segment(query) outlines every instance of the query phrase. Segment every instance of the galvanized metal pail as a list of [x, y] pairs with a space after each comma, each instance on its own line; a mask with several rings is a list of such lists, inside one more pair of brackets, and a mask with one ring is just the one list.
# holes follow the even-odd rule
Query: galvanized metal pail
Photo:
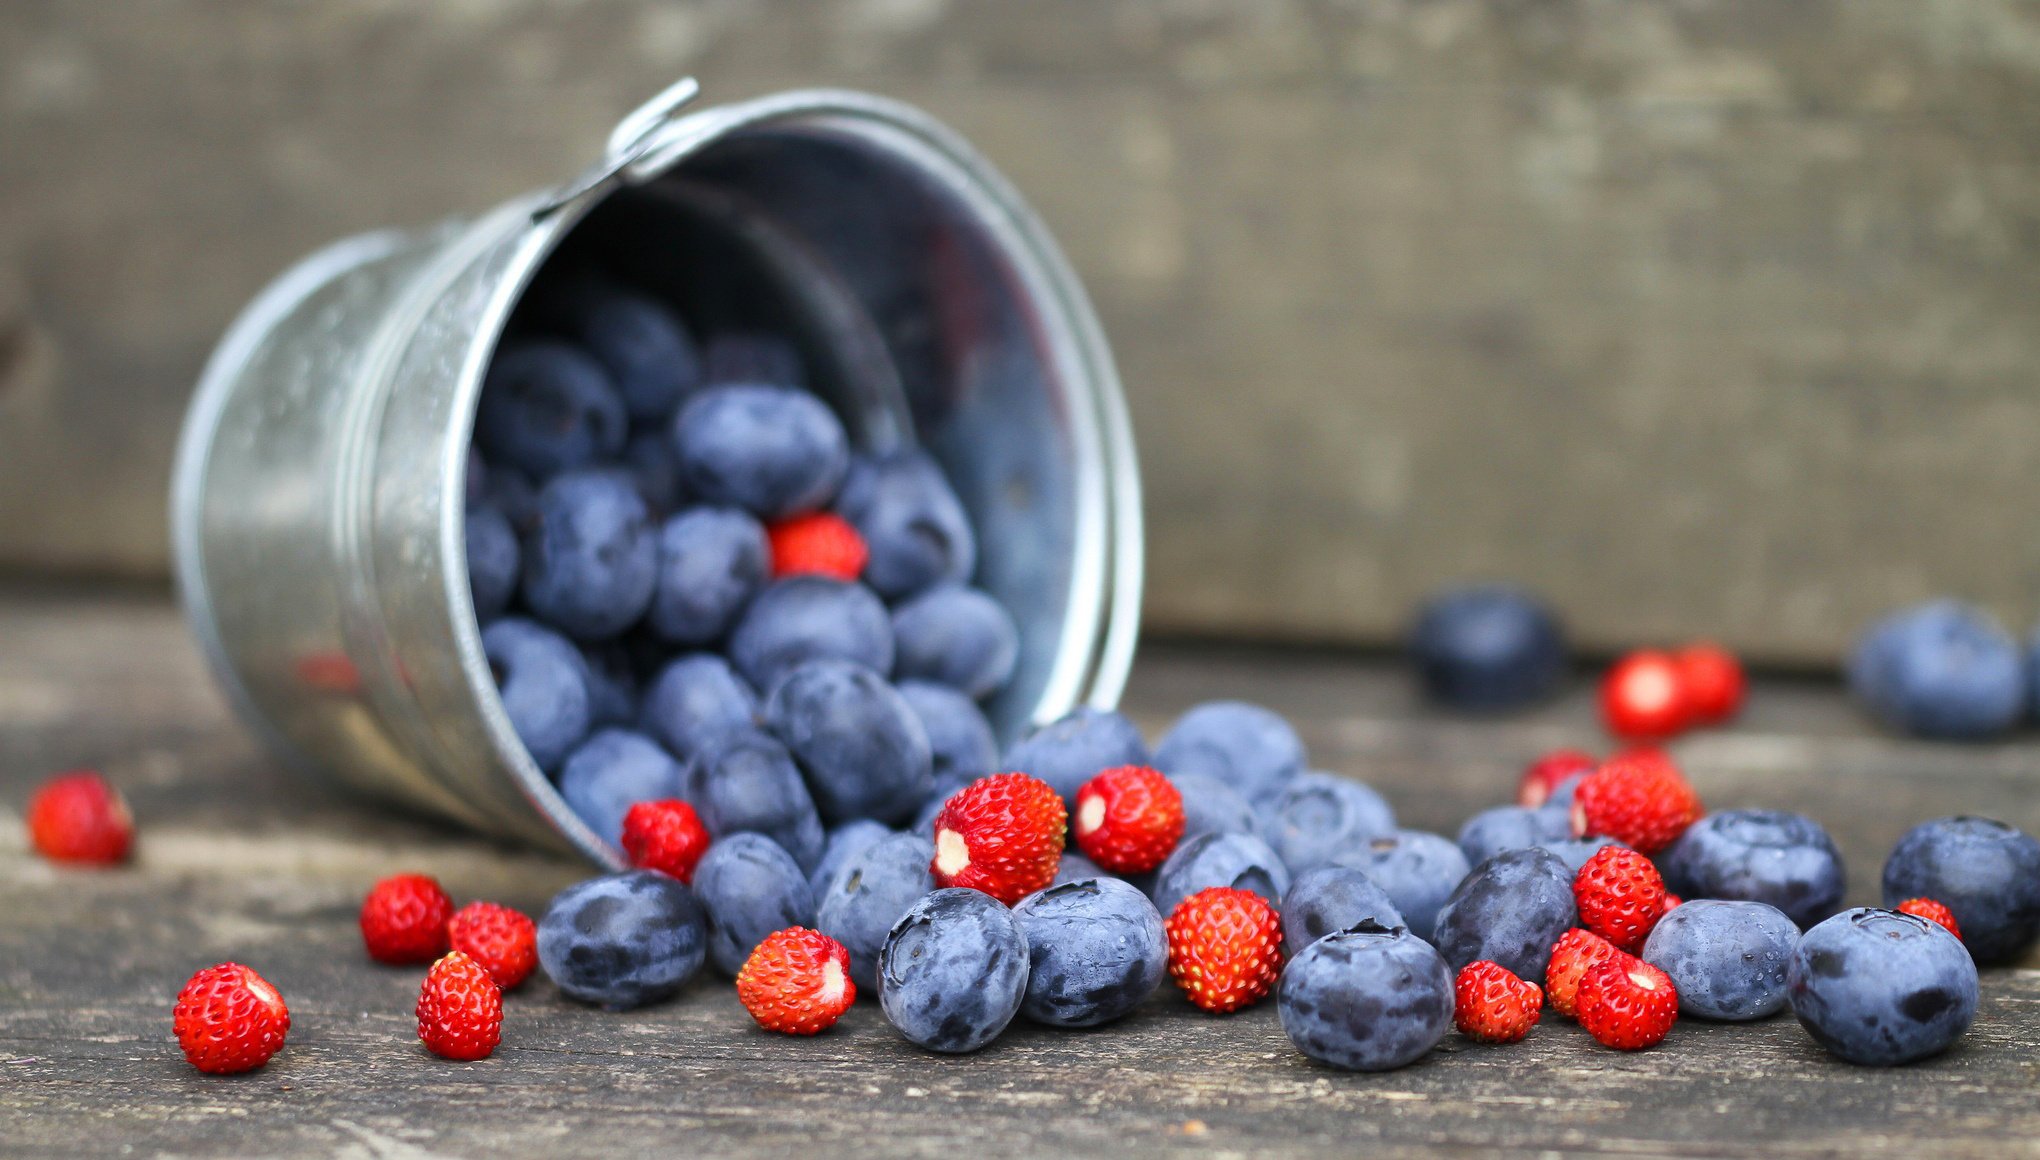
[[1116, 703], [1137, 637], [1142, 560], [1138, 475], [1129, 424], [1109, 350], [1088, 299], [1045, 229], [1010, 186], [959, 137], [914, 109], [869, 94], [803, 90], [681, 116], [696, 87], [686, 80], [621, 121], [599, 163], [564, 187], [520, 197], [476, 219], [346, 239], [305, 259], [259, 295], [227, 332], [203, 374], [182, 431], [169, 517], [185, 613], [239, 711], [283, 758], [372, 795], [618, 866], [621, 856], [568, 809], [514, 735], [484, 656], [466, 578], [463, 477], [483, 371], [521, 295], [547, 264], [594, 258], [675, 299], [690, 318], [729, 312], [783, 327], [800, 342], [816, 383], [868, 449], [919, 441], [941, 462], [975, 521], [981, 545], [978, 582], [1013, 611], [1023, 638], [1017, 678], [988, 709], [1002, 740], [1080, 704]]

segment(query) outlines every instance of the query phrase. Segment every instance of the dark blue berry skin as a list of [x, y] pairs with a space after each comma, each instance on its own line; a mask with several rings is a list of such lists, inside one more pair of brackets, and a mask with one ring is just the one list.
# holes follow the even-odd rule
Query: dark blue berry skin
[[619, 845], [623, 820], [630, 807], [641, 801], [673, 799], [681, 796], [683, 768], [658, 744], [642, 734], [622, 729], [601, 729], [588, 738], [564, 761], [558, 780], [561, 795], [587, 825], [611, 845]]
[[2025, 665], [2017, 643], [1991, 615], [1949, 599], [1910, 608], [1873, 625], [1856, 644], [1847, 669], [1852, 690], [1873, 714], [1891, 729], [1917, 736], [1953, 740], [1980, 740], [2000, 735], [2017, 723], [2028, 699]]
[[1184, 840], [1202, 833], [1236, 833], [1261, 837], [1260, 822], [1251, 804], [1231, 786], [1208, 774], [1176, 774], [1169, 778], [1182, 796], [1185, 816]]
[[745, 831], [715, 840], [696, 868], [691, 884], [709, 919], [709, 959], [721, 973], [734, 977], [759, 942], [777, 931], [796, 926], [809, 927], [813, 924], [816, 903], [810, 882], [791, 856], [768, 838]]
[[1562, 632], [1551, 612], [1531, 596], [1515, 588], [1497, 585], [1460, 589], [1436, 597], [1421, 610], [1410, 637], [1409, 648], [1425, 692], [1432, 700], [1451, 708], [1481, 712], [1504, 711], [1535, 703], [1556, 692], [1568, 662]]
[[848, 439], [839, 420], [818, 398], [799, 390], [759, 385], [729, 385], [706, 388], [688, 399], [675, 418], [674, 434], [689, 492], [711, 504], [739, 506], [768, 521], [823, 508], [835, 496], [849, 465]]
[[1939, 901], [1953, 913], [1969, 951], [1983, 965], [2009, 964], [2022, 959], [2040, 933], [2040, 840], [2002, 822], [1976, 817], [1949, 817], [1926, 822], [1907, 832], [1896, 845], [1883, 868], [1882, 889], [1887, 906], [1921, 896]]
[[1787, 1004], [1786, 965], [1801, 935], [1788, 915], [1760, 901], [1693, 900], [1674, 908], [1657, 920], [1642, 950], [1641, 958], [1664, 971], [1674, 982], [1682, 1014], [1705, 1019], [1735, 1021], [1761, 1019], [1782, 1010]]
[[955, 782], [944, 782], [937, 786], [924, 802], [906, 828], [910, 833], [933, 837], [935, 821], [950, 798], [963, 787]]
[[1277, 904], [1282, 927], [1285, 955], [1292, 958], [1314, 942], [1328, 934], [1353, 927], [1365, 920], [1387, 927], [1403, 927], [1402, 915], [1386, 892], [1363, 872], [1348, 866], [1325, 866], [1300, 874]]
[[679, 991], [703, 966], [708, 938], [704, 912], [688, 887], [676, 879], [651, 871], [634, 871], [590, 879], [568, 887], [555, 896], [538, 925], [536, 941], [539, 960], [546, 973], [567, 997], [613, 1010], [628, 1010], [667, 998]]
[[2026, 639], [2024, 659], [2026, 684], [2028, 699], [2026, 713], [2028, 717], [2040, 719], [2040, 626], [2036, 628]]
[[1167, 938], [1163, 919], [1150, 900], [1135, 887], [1116, 878], [1096, 875], [1034, 892], [1015, 905], [1012, 913], [1026, 939], [1031, 962], [1021, 1013], [1031, 1020], [1056, 1027], [1091, 1027], [1118, 1019], [1135, 1010], [1167, 977]]
[[486, 484], [488, 491], [485, 503], [502, 512], [520, 538], [528, 534], [536, 526], [538, 517], [538, 488], [524, 473], [502, 465], [495, 465], [488, 469]]
[[697, 810], [705, 827], [718, 839], [737, 832], [756, 832], [773, 840], [806, 871], [818, 866], [826, 839], [812, 799], [791, 755], [776, 739], [760, 731], [745, 731], [726, 736], [687, 767], [683, 795]]
[[1573, 803], [1577, 788], [1586, 775], [1583, 771], [1567, 777], [1553, 787], [1543, 806], [1548, 807], [1560, 807], [1568, 809]]
[[878, 841], [892, 834], [892, 830], [882, 823], [869, 819], [855, 819], [826, 831], [824, 852], [810, 877], [814, 895], [818, 900], [831, 888], [838, 873], [846, 864]]
[[615, 287], [591, 286], [574, 295], [567, 304], [566, 328], [607, 371], [630, 417], [641, 420], [665, 417], [671, 413], [685, 395], [699, 385], [702, 371], [699, 351], [680, 319], [655, 299]]
[[656, 582], [657, 548], [647, 508], [627, 478], [613, 471], [591, 470], [558, 475], [540, 491], [538, 523], [523, 545], [523, 597], [534, 614], [568, 635], [581, 640], [604, 640], [618, 635], [645, 614]]
[[515, 593], [520, 572], [520, 550], [517, 536], [507, 517], [496, 508], [485, 506], [471, 506], [466, 513], [465, 536], [468, 575], [477, 621], [486, 623], [503, 615]]
[[1158, 870], [1154, 890], [1154, 900], [1161, 913], [1168, 916], [1185, 897], [1209, 887], [1224, 886], [1251, 891], [1277, 907], [1291, 886], [1291, 875], [1277, 854], [1258, 838], [1239, 834], [1207, 834], [1182, 841]]
[[856, 527], [865, 540], [870, 553], [864, 574], [864, 580], [889, 601], [904, 599], [940, 583], [967, 583], [975, 571], [977, 551], [971, 520], [938, 465], [923, 452], [909, 451], [878, 459], [859, 458], [853, 463], [836, 503], [837, 512]]
[[755, 518], [737, 508], [696, 507], [672, 516], [659, 526], [656, 537], [656, 582], [647, 617], [648, 626], [661, 638], [678, 645], [702, 646], [723, 638], [755, 595], [764, 588], [769, 576], [770, 553], [765, 530]]
[[669, 435], [661, 426], [654, 429], [635, 431], [626, 442], [621, 466], [629, 476], [655, 519], [661, 519], [682, 509], [687, 497], [677, 452]]
[[794, 667], [813, 660], [832, 659], [857, 663], [882, 676], [891, 672], [895, 655], [890, 616], [875, 594], [864, 585], [805, 574], [772, 582], [753, 600], [738, 621], [729, 640], [728, 654], [734, 665], [760, 690], [768, 694], [779, 678]]
[[1166, 775], [1202, 773], [1234, 786], [1241, 794], [1257, 805], [1275, 796], [1304, 769], [1305, 750], [1291, 724], [1270, 710], [1243, 702], [1219, 701], [1197, 705], [1182, 716], [1154, 749], [1154, 766]]
[[1457, 836], [1457, 842], [1470, 865], [1475, 865], [1502, 851], [1534, 847], [1569, 840], [1572, 828], [1564, 810], [1547, 806], [1534, 809], [1515, 806], [1500, 806], [1476, 814], [1463, 825]]
[[763, 715], [755, 692], [721, 657], [704, 653], [681, 656], [665, 666], [644, 693], [641, 709], [644, 727], [685, 763], [729, 735], [755, 728]]
[[1475, 866], [1438, 914], [1432, 941], [1455, 972], [1474, 960], [1492, 960], [1526, 980], [1543, 985], [1553, 944], [1570, 928], [1579, 924], [1573, 889], [1574, 875], [1561, 859], [1547, 851], [1535, 848], [1506, 850]]
[[1071, 850], [1065, 850], [1059, 861], [1057, 872], [1050, 885], [1056, 886], [1088, 879], [1117, 877], [1106, 872], [1081, 854]]
[[1351, 930], [1330, 934], [1312, 943], [1284, 968], [1277, 992], [1277, 1009], [1283, 1029], [1297, 1049], [1314, 1060], [1346, 1070], [1384, 1071], [1414, 1063], [1438, 1044], [1453, 1024], [1453, 971], [1431, 946], [1402, 929], [1363, 923]]
[[895, 609], [891, 620], [896, 647], [894, 676], [899, 679], [919, 679], [951, 686], [977, 700], [999, 692], [1011, 677], [1018, 659], [1019, 635], [1013, 620], [1003, 607], [982, 591], [957, 585], [943, 585], [909, 599]]
[[639, 719], [637, 680], [628, 651], [618, 641], [586, 646], [581, 649], [589, 681], [591, 724], [596, 727], [612, 725], [634, 727]]
[[1961, 943], [1938, 924], [1913, 916], [1869, 908], [1855, 908], [1835, 915], [1806, 932], [1789, 959], [1786, 985], [1794, 1014], [1816, 1041], [1839, 1058], [1861, 1065], [1892, 1066], [1930, 1057], [1949, 1048], [1971, 1025], [1978, 999], [1977, 967]]
[[852, 980], [861, 991], [876, 989], [879, 954], [892, 927], [908, 909], [935, 888], [930, 868], [934, 855], [933, 839], [919, 834], [896, 833], [877, 841], [847, 861], [818, 901], [816, 929], [841, 943], [849, 954]]
[[1001, 764], [1005, 771], [1024, 772], [1045, 782], [1063, 796], [1066, 806], [1073, 808], [1075, 796], [1082, 785], [1103, 770], [1121, 766], [1150, 764], [1149, 753], [1138, 729], [1124, 714], [1083, 706], [1053, 722], [1033, 731], [1010, 748]]
[[1030, 963], [1028, 941], [1012, 911], [981, 891], [949, 887], [930, 893], [905, 913], [890, 931], [881, 951], [878, 971], [880, 1004], [887, 1019], [906, 1039], [931, 1051], [954, 1054], [977, 1051], [997, 1037], [1020, 1009], [1027, 990]]
[[1845, 869], [1834, 841], [1818, 823], [1803, 815], [1782, 811], [1745, 809], [1714, 812], [1692, 825], [1658, 860], [1669, 889], [1685, 897], [1765, 902], [1779, 909], [1803, 928], [1828, 917], [1839, 908], [1846, 888]]
[[711, 337], [702, 353], [704, 383], [708, 385], [744, 384], [763, 384], [801, 388], [807, 382], [803, 362], [796, 345], [776, 334], [750, 332], [727, 332]]
[[495, 677], [500, 701], [510, 723], [535, 763], [543, 770], [554, 771], [587, 734], [591, 723], [590, 693], [584, 659], [574, 645], [551, 630], [523, 618], [505, 617], [487, 626], [482, 633], [485, 654]]
[[931, 748], [922, 724], [903, 698], [878, 675], [860, 665], [838, 660], [815, 660], [789, 671], [770, 695], [764, 710], [768, 726], [799, 761], [825, 820], [833, 823], [866, 816], [890, 823], [907, 820], [927, 797], [933, 782]]
[[1627, 848], [1625, 844], [1615, 839], [1606, 837], [1575, 838], [1541, 843], [1538, 847], [1557, 855], [1576, 874], [1599, 850], [1610, 846]]
[[987, 719], [971, 699], [951, 687], [922, 681], [904, 680], [897, 683], [897, 691], [921, 723], [931, 746], [933, 776], [937, 783], [953, 779], [967, 781], [991, 774], [998, 762], [997, 742]]
[[1370, 839], [1394, 834], [1396, 827], [1393, 811], [1379, 794], [1360, 782], [1324, 773], [1311, 772], [1298, 775], [1267, 803], [1262, 817], [1265, 840], [1293, 873], [1324, 865]]
[[1456, 843], [1438, 834], [1411, 830], [1398, 830], [1391, 834], [1373, 838], [1335, 859], [1334, 864], [1361, 869], [1385, 894], [1402, 916], [1395, 924], [1406, 925], [1414, 935], [1427, 941], [1433, 937], [1437, 914], [1472, 867]]
[[465, 463], [464, 480], [464, 506], [469, 509], [481, 506], [487, 502], [489, 494], [489, 473], [485, 457], [479, 448], [470, 446]]
[[494, 467], [512, 467], [540, 480], [617, 456], [628, 433], [623, 403], [603, 368], [581, 349], [551, 340], [518, 344], [499, 353], [490, 366], [475, 418], [475, 438]]

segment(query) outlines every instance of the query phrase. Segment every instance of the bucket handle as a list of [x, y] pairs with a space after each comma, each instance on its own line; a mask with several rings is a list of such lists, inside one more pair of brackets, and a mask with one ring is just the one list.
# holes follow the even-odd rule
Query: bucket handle
[[619, 120], [608, 137], [603, 157], [571, 180], [553, 190], [529, 215], [537, 223], [594, 190], [619, 180], [630, 181], [641, 179], [643, 168], [633, 168], [663, 143], [664, 133], [700, 92], [700, 85], [693, 76], [679, 80]]

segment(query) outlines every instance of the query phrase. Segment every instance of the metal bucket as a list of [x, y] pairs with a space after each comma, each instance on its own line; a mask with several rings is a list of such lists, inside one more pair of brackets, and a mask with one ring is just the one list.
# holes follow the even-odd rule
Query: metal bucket
[[261, 293], [227, 332], [202, 376], [182, 433], [169, 516], [182, 601], [218, 677], [243, 715], [285, 760], [375, 796], [616, 866], [621, 854], [581, 822], [521, 746], [497, 696], [468, 591], [464, 528], [465, 463], [482, 376], [520, 296], [549, 263], [600, 257], [693, 315], [783, 326], [803, 346], [815, 383], [868, 450], [918, 440], [941, 462], [975, 522], [981, 544], [978, 583], [1009, 607], [1022, 631], [1017, 677], [987, 710], [1002, 740], [1080, 704], [1116, 704], [1137, 638], [1142, 559], [1138, 476], [1131, 434], [1110, 353], [1088, 299], [1045, 229], [1006, 182], [960, 138], [913, 108], [861, 93], [804, 90], [679, 116], [696, 87], [686, 80], [621, 121], [600, 163], [564, 187], [520, 197], [475, 220], [353, 237], [308, 257]]

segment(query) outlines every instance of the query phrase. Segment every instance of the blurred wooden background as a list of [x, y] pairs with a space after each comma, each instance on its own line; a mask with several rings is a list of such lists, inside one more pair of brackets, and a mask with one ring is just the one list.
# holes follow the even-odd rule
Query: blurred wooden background
[[1713, 633], [1770, 660], [1821, 661], [1888, 605], [1943, 590], [1986, 601], [2023, 628], [2040, 609], [2040, 538], [2024, 533], [2040, 472], [2040, 4], [2010, 0], [1032, 0], [319, 0], [303, 3], [11, 0], [0, 6], [0, 568], [160, 576], [164, 479], [183, 401], [211, 341], [249, 295], [300, 253], [348, 232], [469, 211], [575, 171], [617, 115], [679, 74], [699, 74], [713, 100], [821, 83], [868, 88], [920, 103], [973, 137], [1045, 213], [1102, 306], [1131, 394], [1151, 494], [1151, 622], [1156, 631], [1333, 642], [1389, 640], [1420, 593], [1457, 577], [1509, 577], [1547, 592], [1593, 645]]

